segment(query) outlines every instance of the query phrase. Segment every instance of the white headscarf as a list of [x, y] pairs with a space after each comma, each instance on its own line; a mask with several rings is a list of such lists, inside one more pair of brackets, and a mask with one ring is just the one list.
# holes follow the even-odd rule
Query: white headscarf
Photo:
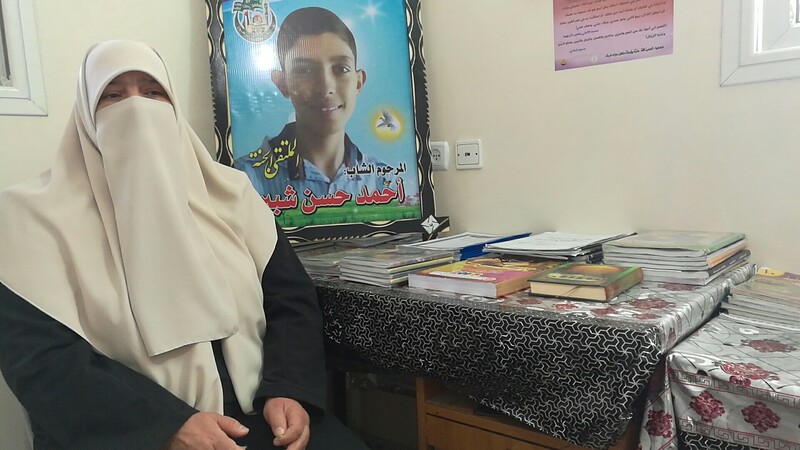
[[[223, 352], [241, 408], [248, 413], [262, 373], [262, 340], [265, 329], [261, 276], [276, 243], [275, 221], [243, 173], [215, 162], [180, 113], [169, 74], [159, 55], [146, 44], [127, 41], [106, 41], [89, 49], [79, 74], [78, 98], [52, 169], [33, 180], [0, 192], [0, 281], [30, 303], [76, 332], [100, 352], [151, 378], [198, 410], [223, 412], [222, 391], [210, 341], [222, 339]], [[101, 92], [116, 76], [133, 70], [147, 73], [162, 85], [173, 104], [140, 97], [128, 98], [95, 111]]]

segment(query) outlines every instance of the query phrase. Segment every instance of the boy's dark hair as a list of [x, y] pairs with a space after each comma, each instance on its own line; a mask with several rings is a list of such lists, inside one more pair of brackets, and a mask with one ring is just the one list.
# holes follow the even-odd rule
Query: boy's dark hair
[[307, 7], [295, 10], [286, 17], [281, 25], [277, 39], [277, 53], [281, 68], [285, 69], [285, 60], [288, 53], [295, 44], [297, 40], [303, 36], [330, 33], [336, 34], [349, 46], [354, 56], [354, 60], [358, 60], [355, 40], [351, 31], [337, 15], [326, 9], [318, 7]]

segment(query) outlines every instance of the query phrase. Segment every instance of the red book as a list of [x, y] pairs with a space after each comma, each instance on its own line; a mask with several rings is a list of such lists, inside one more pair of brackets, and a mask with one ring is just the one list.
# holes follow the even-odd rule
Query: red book
[[558, 261], [530, 261], [493, 257], [478, 257], [427, 269], [410, 274], [408, 280], [409, 286], [413, 287], [437, 290], [495, 298], [528, 288], [528, 278], [535, 274], [552, 268], [562, 263]]

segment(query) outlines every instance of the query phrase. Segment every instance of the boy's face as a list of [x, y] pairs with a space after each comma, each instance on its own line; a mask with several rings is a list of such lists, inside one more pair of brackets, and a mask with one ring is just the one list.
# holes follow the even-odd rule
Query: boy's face
[[298, 128], [306, 129], [323, 136], [343, 131], [346, 123], [354, 111], [357, 96], [366, 80], [366, 72], [356, 69], [354, 55], [347, 43], [332, 32], [318, 35], [306, 35], [298, 39], [286, 56], [284, 70], [272, 72], [272, 79], [284, 96], [289, 98], [294, 106]]

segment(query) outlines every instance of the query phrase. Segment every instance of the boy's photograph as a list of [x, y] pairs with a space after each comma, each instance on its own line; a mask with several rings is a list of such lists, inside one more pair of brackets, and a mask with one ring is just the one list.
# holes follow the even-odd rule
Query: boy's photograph
[[404, 0], [390, 0], [379, 2], [284, 0], [267, 2], [261, 1], [231, 0], [221, 4], [224, 24], [233, 165], [247, 174], [256, 190], [284, 227], [421, 218], [412, 94]]

